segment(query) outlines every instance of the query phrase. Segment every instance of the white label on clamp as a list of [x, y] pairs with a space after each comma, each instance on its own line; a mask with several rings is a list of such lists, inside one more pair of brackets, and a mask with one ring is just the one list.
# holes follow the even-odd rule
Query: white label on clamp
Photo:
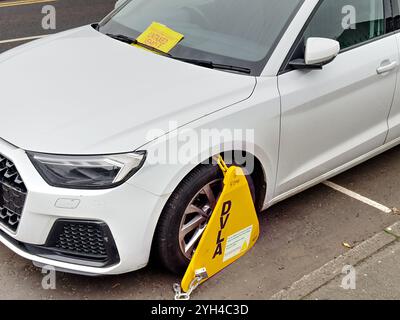
[[248, 227], [228, 237], [225, 249], [224, 257], [223, 261], [225, 262], [228, 260], [233, 258], [241, 253], [247, 249], [250, 243], [251, 236], [253, 228], [252, 224], [251, 226]]

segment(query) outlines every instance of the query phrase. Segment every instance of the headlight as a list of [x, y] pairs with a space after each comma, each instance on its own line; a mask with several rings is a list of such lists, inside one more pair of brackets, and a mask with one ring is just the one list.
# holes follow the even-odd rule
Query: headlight
[[98, 156], [65, 156], [35, 153], [28, 152], [28, 156], [38, 171], [48, 184], [55, 187], [81, 189], [104, 189], [114, 187], [123, 183], [141, 168], [146, 158], [146, 152], [138, 152], [122, 154]]

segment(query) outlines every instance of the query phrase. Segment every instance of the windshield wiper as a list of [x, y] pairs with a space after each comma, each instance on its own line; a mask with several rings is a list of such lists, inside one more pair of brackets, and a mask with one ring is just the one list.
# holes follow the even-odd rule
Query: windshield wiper
[[212, 69], [227, 70], [239, 72], [249, 74], [251, 74], [251, 69], [243, 67], [236, 66], [223, 64], [218, 64], [211, 61], [187, 58], [177, 57], [169, 55], [171, 58], [177, 60], [197, 65]]
[[166, 53], [165, 52], [154, 47], [150, 46], [138, 41], [137, 39], [133, 38], [120, 34], [107, 34], [107, 36], [109, 36], [117, 40], [133, 45], [138, 45], [144, 48], [149, 50], [160, 54], [168, 57], [172, 57], [170, 54]]
[[109, 36], [117, 40], [130, 44], [138, 45], [144, 48], [170, 58], [180, 61], [193, 64], [212, 69], [226, 70], [238, 72], [242, 73], [251, 74], [251, 69], [243, 67], [236, 66], [223, 64], [218, 64], [211, 61], [196, 59], [185, 58], [181, 57], [177, 57], [156, 48], [137, 41], [137, 39], [133, 38], [120, 34], [106, 34]]
[[136, 40], [134, 39], [129, 37], [121, 34], [113, 34], [107, 33], [106, 35], [114, 39], [127, 43], [131, 44], [132, 43]]

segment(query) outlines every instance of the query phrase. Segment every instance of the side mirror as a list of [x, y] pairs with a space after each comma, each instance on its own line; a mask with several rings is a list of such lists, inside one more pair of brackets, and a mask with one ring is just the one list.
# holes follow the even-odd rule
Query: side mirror
[[126, 0], [118, 0], [115, 4], [115, 9], [116, 9], [122, 5], [125, 1]]
[[324, 65], [325, 65], [333, 61], [340, 51], [340, 43], [334, 40], [325, 38], [308, 38], [305, 49], [305, 59], [297, 59], [289, 63], [294, 69], [322, 69]]

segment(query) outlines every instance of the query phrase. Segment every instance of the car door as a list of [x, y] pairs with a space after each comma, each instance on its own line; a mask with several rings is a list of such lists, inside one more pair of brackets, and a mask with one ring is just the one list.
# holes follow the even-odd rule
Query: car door
[[318, 5], [289, 57], [288, 61], [304, 56], [304, 41], [309, 37], [323, 37], [338, 40], [341, 45], [341, 52], [333, 61], [321, 70], [291, 70], [289, 66], [282, 69], [278, 79], [279, 90], [281, 95], [281, 140], [276, 193], [281, 194], [300, 186], [349, 162], [384, 144], [388, 129], [387, 119], [393, 99], [396, 82], [396, 70], [399, 58], [396, 36], [387, 34], [387, 23], [391, 14], [390, 2], [381, 0], [324, 0]]
[[[391, 142], [395, 140], [400, 138], [400, 71], [398, 70], [397, 76], [397, 80], [396, 91], [395, 96], [390, 114], [388, 120], [389, 131], [388, 133], [387, 142]], [[400, 47], [400, 0], [392, 0], [393, 12], [394, 19], [393, 20], [393, 28], [396, 34], [396, 38], [399, 49]], [[399, 53], [400, 56], [400, 49]]]

